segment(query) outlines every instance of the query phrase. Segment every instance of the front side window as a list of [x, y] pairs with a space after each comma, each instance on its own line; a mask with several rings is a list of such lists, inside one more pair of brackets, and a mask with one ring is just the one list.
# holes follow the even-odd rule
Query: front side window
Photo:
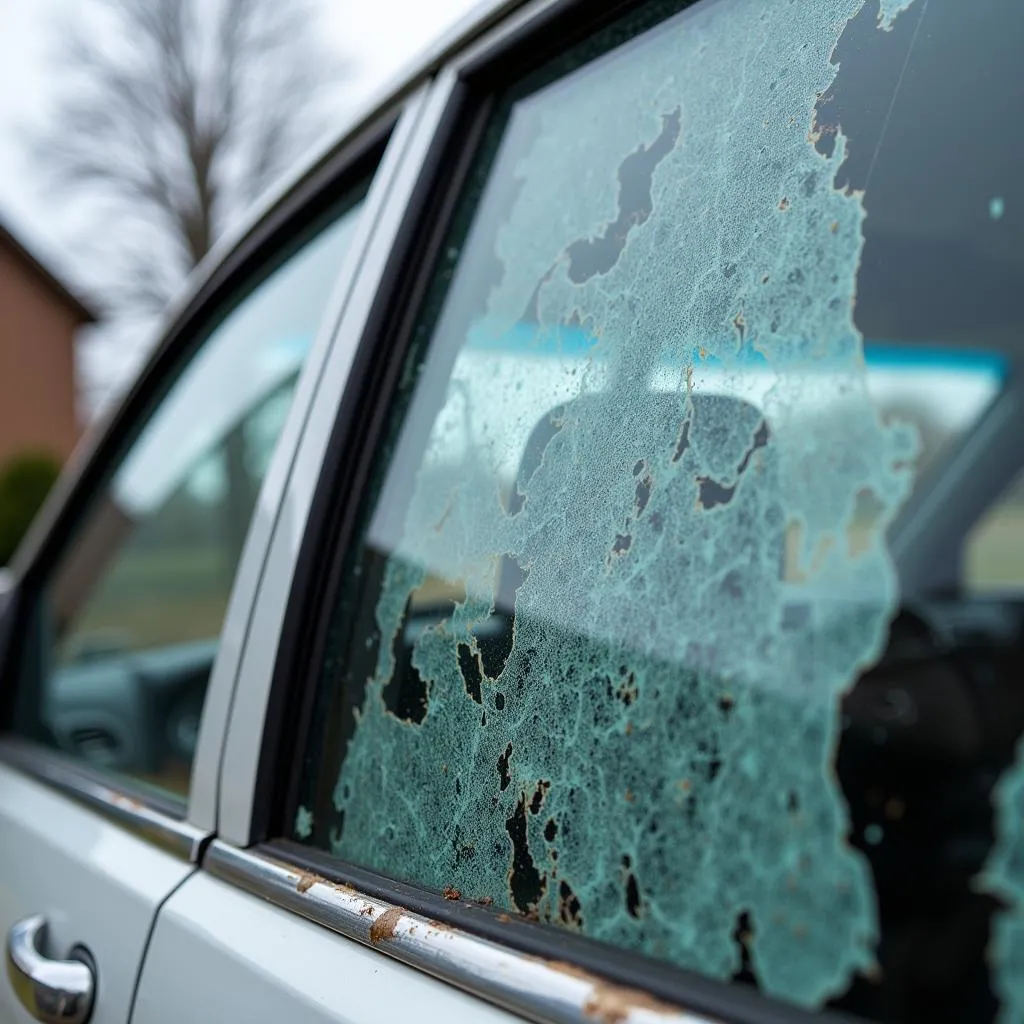
[[986, 516], [1021, 468], [1018, 386], [1023, 316], [1010, 297], [1022, 286], [1020, 141], [1004, 129], [1024, 101], [1012, 39], [1024, 34], [1024, 8], [1005, 0], [967, 7], [957, 0], [722, 0], [644, 6], [502, 96], [420, 320], [333, 616], [292, 836], [380, 873], [478, 901], [807, 1007], [835, 1006], [876, 1019], [987, 1020], [1024, 1011], [1017, 961], [1018, 801], [1024, 590], [975, 599]]
[[174, 794], [186, 794], [206, 689], [230, 593], [259, 490], [290, 404], [296, 382], [349, 244], [358, 207], [350, 202], [219, 320], [177, 374], [92, 502], [73, 539], [48, 576], [37, 610], [38, 635], [26, 660], [25, 691], [36, 699], [24, 703], [19, 729], [94, 764]]
[[977, 594], [1024, 593], [1024, 471], [1005, 490], [1000, 497], [973, 526], [966, 540], [964, 551], [963, 583]]

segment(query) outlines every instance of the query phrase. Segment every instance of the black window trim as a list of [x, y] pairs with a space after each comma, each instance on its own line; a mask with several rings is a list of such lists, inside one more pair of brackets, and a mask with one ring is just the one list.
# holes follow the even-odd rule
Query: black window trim
[[[390, 396], [408, 349], [417, 316], [496, 94], [643, 0], [535, 0], [517, 9], [479, 38], [469, 35], [441, 71], [456, 81], [421, 171], [418, 186], [403, 212], [402, 227], [384, 271], [371, 284], [375, 292], [331, 432], [295, 566], [274, 664], [252, 804], [247, 853], [253, 859], [292, 865], [323, 878], [533, 956], [560, 960], [633, 989], [639, 985], [656, 997], [718, 1019], [757, 1024], [850, 1019], [829, 1009], [810, 1013], [732, 982], [715, 980], [559, 930], [439, 896], [281, 838], [296, 804], [301, 749], [309, 727], [330, 616], [365, 489], [373, 453], [387, 417]], [[240, 884], [248, 875], [243, 869], [233, 879]], [[504, 3], [494, 9], [506, 11], [517, 5]], [[295, 907], [264, 892], [282, 906]]]

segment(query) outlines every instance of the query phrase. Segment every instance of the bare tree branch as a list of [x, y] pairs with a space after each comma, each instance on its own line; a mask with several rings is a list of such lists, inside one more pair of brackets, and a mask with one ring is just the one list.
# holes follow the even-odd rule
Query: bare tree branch
[[58, 97], [50, 130], [34, 144], [36, 158], [55, 190], [87, 200], [98, 213], [94, 227], [110, 267], [109, 305], [143, 313], [163, 306], [184, 275], [207, 254], [226, 222], [261, 193], [314, 136], [318, 126], [315, 100], [322, 86], [340, 80], [348, 69], [320, 47], [314, 6], [298, 0], [85, 0], [60, 46], [67, 87]]

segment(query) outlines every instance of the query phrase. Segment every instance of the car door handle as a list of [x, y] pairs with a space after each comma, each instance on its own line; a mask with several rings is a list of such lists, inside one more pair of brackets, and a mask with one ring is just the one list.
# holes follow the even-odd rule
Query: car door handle
[[62, 961], [48, 959], [39, 952], [40, 944], [45, 940], [47, 925], [44, 916], [35, 915], [15, 924], [9, 931], [6, 944], [6, 963], [9, 980], [17, 998], [34, 1020], [48, 1024], [86, 1024], [92, 1011], [95, 988], [95, 971], [84, 952], [71, 954], [82, 958]]

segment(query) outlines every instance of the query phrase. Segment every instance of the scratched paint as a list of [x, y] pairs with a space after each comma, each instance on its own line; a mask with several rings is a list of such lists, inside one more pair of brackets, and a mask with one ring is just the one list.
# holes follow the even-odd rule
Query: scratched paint
[[[840, 131], [829, 156], [815, 149], [814, 106], [836, 78], [833, 48], [864, 0], [791, 5], [739, 0], [690, 10], [609, 57], [578, 89], [566, 82], [521, 102], [511, 122], [526, 146], [513, 163], [514, 198], [492, 245], [502, 269], [456, 362], [422, 462], [428, 468], [452, 452], [460, 423], [472, 422], [457, 476], [420, 471], [397, 548], [387, 560], [376, 614], [380, 651], [334, 793], [344, 824], [332, 843], [337, 854], [389, 874], [478, 899], [724, 979], [741, 967], [737, 922], [748, 921], [751, 966], [765, 991], [811, 1007], [846, 987], [854, 973], [871, 965], [879, 928], [869, 869], [846, 841], [847, 814], [831, 765], [837, 740], [839, 698], [881, 651], [898, 594], [882, 535], [908, 492], [916, 438], [909, 428], [880, 422], [866, 391], [862, 339], [851, 317], [866, 216], [861, 195], [834, 186], [849, 143]], [[720, 377], [763, 381], [758, 401], [701, 389], [702, 370], [713, 366]], [[417, 620], [414, 603], [437, 580], [457, 582], [458, 595], [440, 612]], [[556, 383], [522, 367], [533, 357], [563, 360], [571, 349], [579, 359]], [[868, 535], [848, 543], [858, 507], [867, 499], [878, 510]], [[399, 678], [418, 680], [422, 693], [402, 711], [389, 697]], [[812, 402], [835, 410], [810, 432], [803, 412]], [[909, 3], [883, 3], [880, 30]], [[550, 384], [543, 416], [527, 399]], [[482, 254], [467, 247], [462, 263], [474, 266]], [[510, 486], [500, 467], [517, 466]]]

